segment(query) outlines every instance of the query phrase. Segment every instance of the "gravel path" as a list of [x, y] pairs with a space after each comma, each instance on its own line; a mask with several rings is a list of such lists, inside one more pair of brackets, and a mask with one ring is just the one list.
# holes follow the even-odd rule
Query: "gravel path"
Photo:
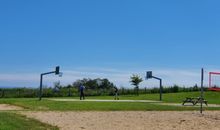
[[[93, 99], [82, 100], [76, 99], [46, 99], [48, 100], [62, 102], [134, 102], [149, 103], [154, 103], [160, 105], [176, 106], [182, 107], [200, 107], [200, 104], [198, 104], [194, 106], [191, 104], [186, 104], [183, 106], [182, 103], [162, 103], [161, 101], [147, 100], [109, 100]], [[220, 107], [220, 105], [216, 104], [208, 104], [208, 106], [206, 106], [204, 103], [203, 107], [216, 107]]]
[[135, 102], [150, 103], [157, 103], [161, 101], [147, 100], [106, 100], [102, 99], [104, 100], [100, 99], [88, 99], [84, 100], [74, 99], [47, 99], [50, 100], [55, 101], [66, 102], [64, 101], [69, 102]]

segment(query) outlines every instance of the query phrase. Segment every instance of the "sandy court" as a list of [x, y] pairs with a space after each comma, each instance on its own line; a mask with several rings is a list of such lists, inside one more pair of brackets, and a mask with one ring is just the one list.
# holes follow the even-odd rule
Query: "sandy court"
[[160, 129], [167, 130], [220, 130], [220, 111], [209, 111], [205, 112], [203, 116], [198, 113], [197, 111], [193, 112], [158, 112], [154, 111], [150, 112], [132, 111], [123, 112], [118, 111], [114, 112], [21, 112], [28, 117], [34, 118], [43, 122], [48, 123], [52, 125], [58, 126], [62, 130], [162, 130]]
[[20, 107], [7, 104], [0, 104], [0, 111], [4, 111], [13, 110], [22, 110], [24, 108]]

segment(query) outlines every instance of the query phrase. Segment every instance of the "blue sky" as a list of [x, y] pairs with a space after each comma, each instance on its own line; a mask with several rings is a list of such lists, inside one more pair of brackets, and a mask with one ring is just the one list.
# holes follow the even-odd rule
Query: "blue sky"
[[[219, 49], [220, 47], [220, 10], [219, 6], [220, 2], [216, 0], [187, 0], [183, 1], [169, 0], [158, 0], [154, 1], [140, 0], [113, 0], [109, 1], [97, 0], [65, 0], [61, 1], [53, 0], [44, 0], [32, 1], [24, 0], [16, 1], [9, 0], [0, 2], [0, 53], [1, 57], [0, 72], [0, 86], [26, 86], [37, 87], [39, 84], [39, 73], [52, 70], [56, 65], [60, 65], [64, 75], [61, 79], [54, 76], [48, 76], [44, 83], [48, 85], [58, 80], [65, 84], [70, 83], [77, 79], [85, 77], [96, 78], [108, 78], [119, 86], [129, 86], [129, 78], [134, 72], [143, 76], [146, 70], [153, 70], [155, 74], [165, 79], [164, 84], [167, 85], [177, 84], [189, 86], [199, 82], [199, 76], [200, 68], [203, 67], [208, 71], [220, 71]], [[142, 86], [151, 86], [156, 81], [145, 81]]]

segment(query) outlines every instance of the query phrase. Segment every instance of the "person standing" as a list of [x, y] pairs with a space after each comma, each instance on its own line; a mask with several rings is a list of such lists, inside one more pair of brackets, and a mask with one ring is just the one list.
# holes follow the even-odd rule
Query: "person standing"
[[118, 88], [116, 87], [114, 87], [115, 91], [115, 100], [119, 100], [118, 95]]
[[80, 100], [85, 100], [84, 89], [86, 88], [82, 85], [80, 85]]

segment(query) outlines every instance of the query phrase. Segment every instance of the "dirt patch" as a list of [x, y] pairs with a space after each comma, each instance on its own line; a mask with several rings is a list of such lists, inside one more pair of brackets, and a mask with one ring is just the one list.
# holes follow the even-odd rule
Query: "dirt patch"
[[4, 111], [13, 110], [23, 110], [23, 108], [21, 107], [11, 105], [7, 104], [0, 104], [0, 111]]
[[146, 129], [153, 130], [177, 130], [175, 129], [184, 130], [220, 130], [220, 111], [209, 111], [204, 113], [204, 115], [201, 115], [197, 112], [155, 112], [151, 112], [130, 111], [126, 112], [21, 112], [28, 117], [34, 118], [46, 123], [57, 126], [63, 130], [148, 130]]

